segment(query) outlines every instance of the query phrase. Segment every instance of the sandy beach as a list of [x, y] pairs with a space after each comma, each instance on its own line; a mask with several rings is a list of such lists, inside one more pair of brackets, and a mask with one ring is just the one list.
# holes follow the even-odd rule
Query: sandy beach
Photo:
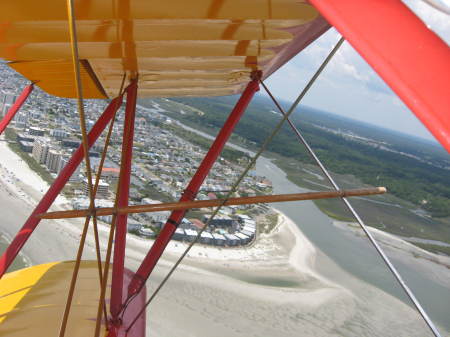
[[[427, 328], [413, 309], [398, 299], [348, 274], [311, 244], [295, 224], [286, 215], [280, 214], [278, 226], [269, 234], [260, 235], [256, 243], [248, 248], [217, 248], [201, 245], [195, 246], [147, 311], [148, 327], [146, 336], [242, 336], [409, 336], [430, 336]], [[0, 202], [2, 213], [0, 232], [3, 236], [11, 238], [15, 235], [48, 185], [33, 172], [1, 140], [0, 145]], [[23, 255], [30, 265], [53, 261], [74, 259], [81, 230], [81, 221], [43, 221], [23, 249]], [[171, 242], [160, 263], [148, 282], [148, 292], [152, 291], [168, 271], [170, 266], [186, 247], [185, 243]], [[134, 271], [153, 241], [128, 234], [126, 266]], [[376, 234], [385, 246], [408, 259], [416, 247], [382, 232]], [[423, 251], [425, 258], [419, 259], [421, 264], [435, 273], [442, 283], [449, 286], [450, 278], [438, 268], [445, 268], [446, 258], [435, 261], [436, 255]], [[346, 279], [345, 285], [321, 274], [318, 270], [317, 265], [325, 267], [340, 280]], [[90, 234], [84, 254], [84, 259], [94, 259], [93, 240]], [[109, 228], [103, 223], [100, 228], [101, 241], [105, 247]], [[343, 223], [335, 223], [341, 228], [359, 236], [358, 231]], [[57, 200], [55, 209], [65, 208], [68, 202], [62, 197]]]

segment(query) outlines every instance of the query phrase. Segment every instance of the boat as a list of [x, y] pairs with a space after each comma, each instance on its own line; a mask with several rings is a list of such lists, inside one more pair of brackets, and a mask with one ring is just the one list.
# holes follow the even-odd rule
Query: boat
[[[195, 207], [217, 207], [241, 203], [274, 202], [385, 193], [386, 188], [343, 191], [337, 187], [325, 195], [309, 194], [266, 196], [259, 198], [227, 198], [215, 200], [195, 200], [200, 187], [256, 92], [273, 73], [332, 27], [336, 28], [397, 94], [446, 149], [450, 152], [450, 123], [448, 86], [450, 48], [400, 1], [264, 0], [176, 0], [160, 2], [139, 0], [75, 0], [59, 1], [5, 0], [0, 5], [0, 58], [30, 82], [0, 124], [1, 134], [36, 86], [53, 96], [77, 99], [82, 142], [25, 223], [0, 258], [0, 330], [7, 336], [45, 335], [50, 336], [146, 336], [145, 308], [165, 282], [147, 299], [145, 284], [188, 209]], [[129, 200], [136, 104], [138, 97], [220, 96], [237, 94], [241, 96], [179, 201], [175, 203], [129, 206]], [[35, 266], [7, 273], [8, 269], [42, 218], [59, 218], [82, 217], [86, 218], [77, 256], [74, 261], [62, 261]], [[114, 119], [126, 97], [119, 181], [114, 207], [96, 207], [95, 199], [100, 180], [94, 179], [89, 157], [89, 150], [109, 124], [100, 170], [106, 156]], [[129, 270], [124, 266], [128, 213], [168, 210], [172, 212], [138, 270]], [[88, 209], [47, 213], [50, 207], [73, 173], [84, 159], [90, 202]], [[105, 260], [87, 261], [81, 259], [88, 229], [91, 224], [97, 234], [96, 216], [112, 216]], [[107, 107], [88, 133], [86, 126], [84, 99], [109, 99]], [[290, 110], [282, 111], [285, 121], [342, 43], [341, 39]], [[439, 332], [408, 288], [404, 287], [433, 333], [439, 337]], [[401, 285], [403, 280], [368, 232], [366, 232]], [[184, 254], [167, 276], [167, 280], [185, 255]], [[100, 245], [96, 234], [97, 252]]]

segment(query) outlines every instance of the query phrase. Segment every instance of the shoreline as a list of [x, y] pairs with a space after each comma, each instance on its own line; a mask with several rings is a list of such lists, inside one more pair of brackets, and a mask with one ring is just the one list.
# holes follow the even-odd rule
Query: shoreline
[[[322, 213], [326, 215], [333, 220], [340, 221], [353, 222], [355, 218], [343, 218], [335, 214], [327, 209], [323, 207], [314, 199], [313, 203]], [[207, 139], [214, 140], [215, 138], [211, 136], [211, 135], [193, 128], [178, 121], [177, 121], [179, 126], [189, 131], [197, 134]], [[246, 149], [239, 145], [228, 142], [227, 146], [246, 153], [249, 155], [254, 155], [255, 153], [251, 150]], [[304, 185], [298, 184], [289, 178], [289, 175], [283, 170], [277, 166], [284, 174], [291, 184], [296, 186], [301, 189], [307, 189], [304, 191], [310, 191], [310, 189]], [[276, 166], [276, 158], [270, 156], [265, 158]], [[391, 207], [400, 207], [397, 205], [390, 204]], [[441, 255], [445, 255], [450, 257], [450, 255], [440, 252]], [[424, 249], [427, 251], [434, 254], [439, 255], [434, 252]], [[328, 186], [317, 184], [323, 187], [327, 187]], [[400, 236], [390, 233], [388, 233], [398, 237]], [[414, 244], [414, 241], [407, 241], [409, 242]], [[164, 113], [164, 110], [161, 110], [160, 113]], [[407, 238], [401, 238], [406, 241]], [[417, 248], [422, 248], [416, 245], [415, 245]], [[142, 107], [146, 110], [148, 108]], [[375, 227], [367, 226], [371, 228]]]
[[[269, 257], [268, 253], [272, 251], [268, 248], [268, 244], [261, 244], [260, 236], [269, 236], [275, 232], [280, 230], [280, 227], [287, 226], [297, 241], [304, 243], [301, 247], [299, 244], [293, 245], [296, 250], [296, 254], [306, 258], [301, 263], [290, 257], [290, 261], [295, 268], [299, 270], [307, 269], [312, 271], [311, 265], [307, 267], [306, 259], [315, 254], [315, 249], [298, 228], [286, 215], [279, 211], [275, 210], [279, 215], [278, 222], [270, 234], [259, 234], [251, 244], [247, 246], [237, 247], [226, 247], [222, 248], [208, 245], [203, 245], [199, 244], [195, 245], [189, 254], [200, 256], [198, 250], [201, 249], [206, 249], [205, 257], [216, 260], [233, 259], [243, 259], [245, 260], [262, 258], [262, 256]], [[33, 207], [39, 198], [43, 195], [42, 191], [46, 191], [49, 187], [49, 184], [43, 180], [40, 176], [27, 166], [20, 157], [9, 148], [7, 142], [0, 142], [0, 158], [8, 158], [9, 169], [5, 167], [0, 163], [0, 178], [4, 186], [10, 195], [15, 197]], [[181, 247], [187, 247], [187, 243], [171, 241], [168, 247], [168, 252], [172, 254], [181, 253]], [[51, 208], [65, 208], [68, 203], [67, 199], [63, 196], [58, 196]], [[147, 243], [154, 241], [138, 237], [128, 233], [127, 238], [129, 237], [136, 241], [137, 245], [142, 245], [143, 242]], [[1, 233], [5, 240], [9, 243], [14, 235], [10, 233]], [[102, 224], [104, 230], [108, 230], [108, 226]], [[68, 223], [73, 223], [77, 221], [61, 221]], [[28, 265], [32, 262], [27, 257]], [[32, 189], [35, 193], [30, 193]]]
[[[310, 242], [291, 219], [279, 211], [279, 221], [270, 234], [259, 234], [256, 242], [249, 247], [233, 248], [222, 248], [200, 245], [194, 247], [158, 297], [159, 311], [148, 310], [148, 324], [153, 336], [177, 335], [191, 330], [193, 336], [223, 336], [240, 337], [254, 335], [298, 336], [298, 334], [321, 336], [423, 336], [424, 331], [414, 312], [405, 304], [382, 291], [355, 278], [350, 279], [351, 284], [357, 284], [357, 291], [333, 282], [318, 271], [317, 264], [330, 263], [327, 258]], [[74, 258], [81, 226], [81, 221], [42, 221], [24, 248], [25, 255], [34, 257], [29, 262], [34, 264]], [[15, 168], [13, 172], [4, 172], [2, 166], [0, 177], [3, 183], [0, 193], [5, 208], [4, 221], [0, 228], [8, 235], [14, 235], [31, 211], [34, 200], [30, 196], [39, 197], [40, 192], [32, 189], [43, 186], [27, 178], [36, 174], [24, 166]], [[172, 241], [150, 279], [147, 288], [151, 291], [165, 274], [175, 259], [188, 244]], [[153, 241], [128, 234], [126, 266], [134, 270]], [[1, 149], [7, 144], [0, 144], [0, 153], [7, 163], [18, 159], [14, 152]], [[89, 235], [86, 245], [84, 257], [94, 259], [93, 238]], [[100, 224], [100, 237], [103, 243], [109, 230], [108, 225]], [[279, 279], [296, 282], [295, 284], [273, 285], [267, 283]], [[400, 333], [391, 333], [392, 328], [400, 325], [405, 329]], [[56, 207], [63, 207], [67, 200], [59, 199]], [[358, 321], [355, 327], [348, 326], [347, 321]], [[20, 180], [24, 179], [18, 187], [11, 175]], [[334, 271], [348, 277], [336, 265]], [[399, 310], [389, 314], [392, 307]], [[203, 326], [194, 323], [203, 320]], [[5, 192], [16, 195], [13, 199]], [[373, 304], [366, 308], [366, 301]], [[5, 183], [10, 178], [11, 183]]]
[[[434, 280], [446, 288], [450, 288], [450, 257], [443, 255], [432, 253], [394, 235], [369, 226], [367, 226], [368, 229], [379, 244], [380, 244], [384, 251], [389, 253], [390, 258], [395, 258], [396, 260], [404, 262], [408, 260], [415, 259], [415, 266], [417, 271], [423, 272], [424, 268], [432, 276]], [[362, 238], [367, 238], [356, 222], [334, 220], [333, 225], [343, 230], [346, 230]]]

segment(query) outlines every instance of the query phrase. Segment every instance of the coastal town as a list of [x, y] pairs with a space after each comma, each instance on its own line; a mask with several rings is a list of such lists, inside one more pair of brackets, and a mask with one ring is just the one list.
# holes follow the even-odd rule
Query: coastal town
[[[259, 329], [252, 335], [296, 336], [300, 335], [330, 336], [322, 321], [325, 316], [333, 332], [348, 336], [363, 336], [368, 325], [371, 329], [369, 336], [399, 336], [398, 330], [406, 337], [427, 335], [410, 305], [390, 293], [391, 286], [377, 265], [379, 257], [366, 247], [364, 235], [354, 222], [333, 220], [319, 211], [312, 202], [278, 205], [275, 213], [266, 205], [233, 208], [227, 207], [211, 222], [167, 286], [167, 296], [160, 297], [160, 310], [152, 310], [147, 318], [150, 326], [156, 327], [170, 315], [180, 319], [172, 324], [162, 324], [159, 328], [164, 336], [184, 333], [185, 317], [203, 321], [205, 325], [191, 324], [199, 336], [217, 335], [218, 327], [223, 330], [222, 336], [247, 336], [251, 328]], [[6, 130], [0, 144], [0, 168], [2, 216], [0, 248], [6, 247], [48, 187], [81, 141], [78, 120], [74, 101], [48, 96], [37, 88]], [[180, 137], [182, 125], [164, 113], [172, 104], [162, 104], [160, 99], [147, 108], [138, 108], [131, 194], [131, 204], [154, 203], [177, 200], [207, 150], [191, 137]], [[449, 257], [430, 253], [386, 232], [369, 227], [371, 233], [387, 252], [421, 283], [431, 285], [419, 290], [419, 295], [436, 305], [432, 313], [448, 332], [446, 311], [440, 309], [449, 303], [444, 289], [448, 289]], [[51, 220], [43, 223], [18, 257], [15, 269], [61, 260], [70, 261], [77, 252], [82, 231], [82, 221]], [[127, 240], [127, 269], [136, 270], [169, 213], [160, 212], [128, 217], [129, 234]], [[196, 209], [190, 211], [180, 225], [151, 282], [162, 279], [173, 261], [186, 251], [186, 245], [196, 237], [211, 215], [211, 209]], [[248, 161], [246, 154], [228, 156], [224, 152], [198, 194], [199, 199], [223, 198]], [[263, 157], [263, 164], [251, 172], [235, 194], [241, 196], [272, 193], [271, 183], [263, 174], [274, 182], [275, 192], [289, 193], [295, 191], [285, 174], [268, 159]], [[123, 110], [118, 115], [107, 162], [102, 172], [96, 207], [113, 206], [120, 159], [123, 118]], [[71, 178], [61, 198], [55, 201], [56, 207], [68, 209], [89, 207], [83, 164]], [[5, 69], [0, 87], [0, 115], [4, 115], [26, 83]], [[92, 127], [107, 104], [89, 100], [86, 104], [88, 130]], [[104, 135], [90, 153], [93, 171], [97, 171], [104, 140]], [[99, 234], [101, 243], [107, 242], [110, 217], [100, 219]], [[83, 258], [95, 260], [94, 238], [88, 237]], [[244, 333], [229, 334], [237, 328]], [[299, 331], [299, 318], [304, 325]], [[184, 330], [173, 330], [182, 325]]]
[[[147, 204], [178, 200], [205, 154], [208, 148], [193, 143], [175, 134], [173, 128], [181, 128], [180, 124], [164, 115], [164, 110], [155, 101], [152, 108], [138, 107], [136, 112], [135, 137], [130, 195], [130, 204]], [[18, 112], [7, 131], [6, 136], [9, 146], [49, 183], [59, 174], [69, 160], [71, 155], [81, 144], [80, 129], [75, 101], [51, 96], [36, 88], [29, 99]], [[202, 232], [198, 243], [221, 246], [236, 246], [247, 245], [254, 240], [259, 228], [258, 223], [271, 227], [267, 218], [276, 223], [273, 212], [266, 204], [223, 207], [217, 215], [210, 220], [212, 209], [194, 209], [189, 211], [174, 235], [173, 240], [193, 242], [200, 231], [208, 222], [208, 227]], [[114, 126], [106, 160], [102, 169], [96, 199], [96, 207], [113, 207], [118, 181], [124, 116], [119, 109]], [[197, 196], [199, 200], [217, 199], [226, 195], [249, 160], [245, 153], [235, 150], [232, 158], [220, 157], [209, 174]], [[141, 237], [155, 238], [169, 216], [169, 211], [130, 215], [128, 221], [128, 231]], [[70, 207], [77, 209], [89, 208], [88, 183], [84, 168], [80, 165], [63, 191], [64, 195], [71, 201]], [[3, 82], [0, 92], [0, 115], [4, 115], [16, 99], [19, 92], [27, 84], [16, 74], [2, 66], [3, 73], [10, 79]], [[272, 185], [269, 180], [251, 171], [232, 196], [248, 196], [272, 193]], [[86, 100], [85, 104], [87, 130], [91, 129], [99, 115], [107, 107], [104, 101]], [[91, 149], [90, 158], [93, 172], [97, 172], [106, 136], [105, 131]], [[102, 216], [98, 219], [110, 225], [112, 216]]]
[[123, 0], [9, 1], [0, 2], [0, 337], [56, 336], [61, 337], [270, 337], [450, 337], [450, 96], [447, 89], [450, 70], [450, 0], [352, 1], [289, 0], [255, 1], [224, 0], [164, 1]]

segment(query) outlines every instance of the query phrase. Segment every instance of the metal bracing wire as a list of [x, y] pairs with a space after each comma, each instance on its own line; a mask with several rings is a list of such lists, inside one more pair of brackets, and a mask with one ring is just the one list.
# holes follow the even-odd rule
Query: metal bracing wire
[[[103, 273], [102, 282], [100, 292], [100, 298], [98, 304], [98, 308], [96, 320], [96, 326], [94, 336], [99, 337], [100, 334], [101, 320], [103, 304], [105, 300], [108, 276], [112, 252], [112, 247], [115, 231], [116, 222], [118, 213], [115, 213], [112, 217], [110, 231], [107, 245], [107, 249], [105, 259], [105, 267]], [[115, 194], [118, 195], [118, 190]], [[117, 190], [119, 189], [117, 185]]]
[[89, 155], [88, 140], [87, 136], [85, 116], [83, 96], [83, 90], [81, 78], [80, 62], [78, 48], [77, 32], [75, 18], [74, 0], [67, 0], [67, 6], [69, 22], [69, 26], [72, 54], [72, 59], [74, 68], [75, 80], [75, 85], [77, 93], [77, 101], [79, 116], [80, 128], [82, 135], [82, 144], [84, 153], [86, 168], [86, 173], [88, 182], [90, 202], [94, 203], [93, 193], [92, 174]]
[[[119, 109], [119, 104], [121, 104], [118, 99], [115, 104], [114, 112], [109, 126], [108, 132], [106, 136], [104, 146], [102, 152], [101, 159], [97, 170], [95, 184], [93, 190], [94, 198], [97, 192], [102, 170], [106, 159], [106, 153], [107, 153], [117, 113]], [[101, 249], [99, 239], [97, 217], [95, 213], [93, 219], [93, 226], [95, 243], [96, 247], [96, 251], [98, 266], [100, 286], [103, 284], [102, 280], [103, 278], [102, 273], [101, 252], [100, 254]], [[117, 97], [121, 96], [126, 77], [126, 74], [124, 74], [122, 80], [119, 91]], [[104, 299], [102, 300], [105, 323], [107, 322], [107, 314], [106, 303]]]
[[[112, 250], [117, 220], [118, 213], [116, 211], [112, 217], [110, 231], [108, 240], [106, 253], [105, 260], [105, 267], [103, 272], [102, 283], [100, 291], [100, 298], [98, 303], [98, 307], [94, 337], [100, 337], [101, 320], [102, 310], [102, 305], [105, 300], [109, 270], [112, 253]], [[118, 206], [120, 185], [122, 180], [125, 173], [123, 168], [124, 160], [122, 153], [121, 163], [121, 167], [119, 175], [119, 182], [116, 188], [116, 195], [114, 204], [114, 208]], [[123, 132], [126, 132], [125, 127]], [[108, 327], [107, 323], [105, 327]], [[126, 116], [124, 120], [126, 120]], [[124, 78], [125, 80], [125, 73]]]
[[[90, 208], [88, 214], [85, 215], [86, 217], [78, 249], [74, 267], [65, 309], [63, 319], [64, 317], [65, 321], [63, 320], [64, 325], [60, 325], [65, 328], [69, 313], [70, 313], [71, 303], [75, 288], [79, 270], [80, 263], [83, 252], [89, 224], [90, 219], [92, 215], [92, 211]], [[119, 97], [115, 98], [115, 101], [110, 103], [107, 109], [113, 108], [113, 115], [111, 118], [109, 136], [106, 138], [104, 152], [102, 153], [102, 157], [106, 157], [107, 144], [109, 144], [110, 138], [110, 133], [113, 127], [114, 122], [117, 111], [119, 108], [119, 103], [121, 100], [120, 94]], [[103, 285], [102, 278], [102, 266], [101, 261], [100, 246], [98, 236], [98, 231], [96, 226], [96, 222], [94, 222], [94, 230], [96, 250], [97, 260], [98, 264], [99, 280], [100, 285]], [[101, 175], [102, 166], [99, 166], [99, 170], [97, 176], [97, 186]], [[103, 301], [103, 310], [106, 321], [107, 319], [106, 304]], [[97, 189], [94, 186], [94, 198]]]
[[294, 102], [286, 114], [275, 127], [270, 135], [265, 140], [261, 147], [241, 174], [225, 197], [221, 205], [216, 208], [204, 226], [199, 232], [194, 240], [189, 245], [164, 278], [152, 294], [149, 299], [130, 324], [126, 330], [128, 332], [131, 328], [155, 297], [185, 257], [194, 245], [199, 239], [201, 235], [221, 209], [223, 205], [232, 195], [237, 189], [237, 188], [243, 179], [256, 163], [257, 160], [266, 149], [269, 144], [281, 128], [284, 123], [293, 112], [327, 65], [342, 44], [344, 40], [340, 39], [336, 45], [331, 51]]
[[[352, 214], [357, 221], [364, 232], [375, 249], [394, 276], [397, 281], [410, 299], [421, 316], [436, 337], [441, 337], [441, 336], [436, 327], [427, 314], [413, 293], [409, 288], [399, 273], [376, 241], [359, 215], [350, 203], [347, 198], [342, 197], [343, 202], [347, 208]], [[310, 155], [319, 167], [335, 190], [339, 190], [339, 187], [328, 171], [310, 146], [297, 127], [293, 123], [287, 116], [287, 121], [288, 123], [300, 142], [304, 145]], [[283, 116], [287, 115], [283, 109], [263, 82], [261, 80], [261, 84]]]
[[[94, 189], [94, 195], [96, 194], [103, 166], [106, 159], [106, 154], [109, 146], [114, 124], [115, 123], [116, 115], [119, 109], [119, 99], [116, 103], [116, 108], [115, 108], [105, 141], [104, 147], [102, 152], [102, 156], [100, 161], [97, 173]], [[93, 223], [94, 233], [96, 245], [96, 251], [100, 252], [98, 233], [97, 219], [95, 215], [93, 218]], [[107, 270], [104, 276], [103, 274], [101, 265], [99, 266], [100, 276], [99, 275], [101, 290], [105, 286], [106, 288], [108, 272]], [[107, 325], [107, 315], [106, 302], [104, 297], [100, 298], [99, 302], [103, 307], [104, 316], [105, 320], [105, 325]], [[117, 97], [120, 97], [123, 93], [124, 84], [125, 84], [126, 75], [124, 72], [122, 80], [119, 91]], [[101, 314], [96, 321], [96, 326], [100, 324], [101, 318]], [[102, 281], [105, 277], [105, 282]], [[101, 262], [101, 256], [100, 259]]]
[[[117, 207], [126, 207], [129, 203], [129, 190], [131, 179], [132, 161], [134, 134], [134, 127], [136, 111], [136, 104], [138, 85], [138, 77], [132, 77], [131, 82], [127, 89], [127, 97], [123, 133], [122, 149], [121, 154], [120, 176], [118, 186]], [[127, 218], [128, 214], [118, 214], [116, 228], [111, 286], [110, 312], [112, 316], [111, 323], [114, 327], [120, 326], [121, 322], [119, 318], [119, 314], [123, 307], [124, 267], [126, 251]]]
[[[103, 285], [102, 278], [102, 268], [100, 246], [98, 235], [98, 229], [95, 211], [95, 197], [98, 187], [101, 175], [101, 171], [104, 163], [116, 114], [119, 107], [117, 105], [120, 100], [117, 100], [113, 117], [110, 123], [110, 126], [103, 151], [101, 160], [96, 178], [95, 185], [92, 184], [92, 173], [89, 156], [88, 138], [86, 128], [83, 93], [80, 70], [80, 64], [77, 41], [77, 34], [75, 18], [74, 5], [73, 0], [67, 0], [67, 6], [69, 22], [69, 28], [71, 41], [72, 55], [75, 77], [75, 84], [77, 92], [77, 99], [80, 123], [80, 127], [82, 135], [82, 143], [86, 167], [86, 172], [88, 183], [90, 203], [89, 208], [92, 212], [87, 216], [84, 224], [71, 281], [70, 285], [63, 317], [60, 328], [59, 336], [64, 337], [76, 283], [88, 229], [91, 217], [93, 217], [93, 222], [97, 261], [98, 265], [99, 279], [101, 285]], [[103, 309], [106, 325], [107, 319], [107, 313], [104, 299], [100, 304]], [[120, 89], [121, 92], [124, 84], [125, 74]]]
[[[74, 0], [67, 0], [67, 8], [69, 23], [69, 30], [71, 43], [72, 59], [74, 70], [76, 91], [81, 133], [82, 133], [82, 144], [86, 168], [86, 174], [88, 182], [88, 186], [90, 202], [90, 209], [95, 210], [95, 199], [92, 181], [92, 174], [89, 156], [88, 138], [87, 136], [85, 116], [83, 97], [83, 91], [80, 70], [80, 63], [78, 50], [77, 35], [75, 17]], [[90, 219], [90, 215], [86, 217], [82, 233], [75, 263], [64, 312], [60, 328], [59, 335], [61, 337], [65, 335], [66, 328], [77, 278]], [[101, 266], [101, 261], [99, 265]]]

